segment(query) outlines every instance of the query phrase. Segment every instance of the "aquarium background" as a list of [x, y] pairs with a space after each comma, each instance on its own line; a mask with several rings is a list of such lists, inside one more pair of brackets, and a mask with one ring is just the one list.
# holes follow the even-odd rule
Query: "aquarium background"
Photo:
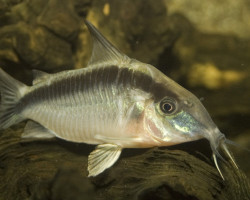
[[[87, 156], [94, 146], [71, 143], [59, 140], [47, 141], [35, 141], [24, 142], [19, 139], [25, 123], [20, 124], [0, 132], [0, 199], [83, 199], [133, 199], [235, 199], [242, 195], [249, 195], [244, 187], [249, 188], [250, 167], [249, 154], [244, 148], [250, 149], [250, 17], [250, 2], [246, 0], [212, 0], [208, 1], [190, 0], [39, 0], [0, 0], [0, 67], [13, 76], [21, 81], [31, 85], [32, 81], [32, 68], [52, 73], [70, 69], [86, 67], [91, 54], [92, 44], [91, 38], [83, 20], [87, 19], [92, 23], [120, 50], [131, 57], [153, 65], [180, 84], [195, 94], [203, 103], [222, 132], [231, 140], [237, 143], [242, 147], [229, 146], [240, 168], [244, 173], [238, 173], [232, 168], [222, 163], [224, 167], [225, 176], [237, 181], [223, 183], [218, 175], [211, 158], [211, 152], [208, 142], [200, 141], [174, 146], [168, 148], [137, 150], [125, 150], [121, 159], [114, 167], [96, 178], [86, 179]], [[227, 192], [231, 190], [232, 194]]]

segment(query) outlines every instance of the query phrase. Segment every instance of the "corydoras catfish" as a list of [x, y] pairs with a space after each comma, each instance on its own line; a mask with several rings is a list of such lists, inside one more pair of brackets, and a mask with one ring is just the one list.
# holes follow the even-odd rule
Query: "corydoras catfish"
[[217, 157], [221, 157], [217, 148], [222, 147], [232, 161], [236, 165], [226, 146], [226, 138], [219, 130], [198, 98], [165, 75], [153, 66], [128, 57], [113, 46], [90, 22], [85, 21], [93, 39], [93, 49], [91, 58], [86, 68], [66, 71], [53, 74], [49, 74], [35, 70], [33, 71], [34, 77], [33, 86], [28, 86], [13, 78], [0, 69], [0, 89], [1, 93], [0, 116], [0, 129], [5, 129], [17, 123], [29, 118], [22, 137], [27, 138], [46, 138], [57, 137], [67, 141], [99, 145], [88, 157], [88, 166], [89, 176], [96, 176], [114, 164], [119, 157], [123, 148], [145, 148], [157, 146], [168, 146], [204, 138], [209, 140], [213, 153], [213, 158], [219, 173], [223, 177], [217, 162]]

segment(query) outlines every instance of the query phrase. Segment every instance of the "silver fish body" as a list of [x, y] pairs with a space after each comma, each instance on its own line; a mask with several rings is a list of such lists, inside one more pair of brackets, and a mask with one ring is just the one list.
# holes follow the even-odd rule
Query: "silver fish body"
[[[131, 129], [139, 129], [141, 124], [136, 122], [139, 116], [143, 113], [145, 105], [145, 99], [149, 99], [149, 94], [138, 87], [138, 83], [142, 85], [148, 80], [138, 80], [140, 75], [136, 78], [136, 73], [133, 69], [125, 68], [119, 68], [116, 66], [105, 66], [107, 67], [87, 68], [63, 72], [53, 75], [49, 75], [49, 81], [39, 83], [31, 87], [27, 93], [20, 101], [18, 108], [22, 117], [38, 122], [51, 131], [58, 137], [67, 140], [77, 142], [81, 142], [93, 144], [110, 143], [114, 142], [123, 147], [133, 146], [133, 142], [141, 142], [140, 137], [136, 132]], [[130, 125], [132, 117], [135, 119], [135, 123]], [[145, 83], [150, 85], [151, 83]]]
[[123, 54], [112, 45], [97, 31], [93, 25], [85, 21], [93, 37], [94, 43], [91, 60], [86, 68], [61, 72], [54, 74], [47, 74], [43, 72], [35, 71], [33, 85], [29, 87], [14, 79], [0, 69], [0, 87], [1, 95], [0, 118], [0, 128], [4, 129], [25, 119], [29, 119], [22, 137], [44, 138], [57, 137], [68, 141], [98, 145], [95, 151], [90, 153], [88, 166], [89, 176], [96, 176], [114, 164], [118, 158], [123, 148], [137, 148], [159, 146], [167, 146], [195, 140], [206, 137], [210, 142], [216, 166], [222, 176], [215, 157], [220, 155], [217, 150], [222, 141], [222, 146], [231, 159], [232, 158], [225, 144], [225, 138], [213, 122], [206, 110], [198, 99], [191, 93], [166, 76], [154, 67], [130, 58]]

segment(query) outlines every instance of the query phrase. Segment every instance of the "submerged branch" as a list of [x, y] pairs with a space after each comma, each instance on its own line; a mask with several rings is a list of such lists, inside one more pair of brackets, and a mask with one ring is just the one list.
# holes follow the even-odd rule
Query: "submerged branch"
[[[1, 133], [0, 166], [1, 181], [0, 186], [0, 199], [81, 199], [85, 197], [89, 199], [184, 199], [247, 199], [250, 195], [250, 187], [249, 182], [246, 177], [241, 171], [236, 169], [233, 165], [234, 164], [219, 162], [226, 180], [222, 180], [215, 167], [210, 159], [202, 160], [184, 151], [154, 148], [150, 149], [129, 149], [124, 151], [120, 159], [114, 166], [95, 178], [87, 178], [87, 156], [93, 150], [94, 146], [66, 142], [58, 139], [45, 141], [30, 141], [10, 140], [11, 137], [18, 138], [20, 135], [20, 130], [11, 130], [9, 129]], [[10, 141], [10, 145], [6, 144]]]

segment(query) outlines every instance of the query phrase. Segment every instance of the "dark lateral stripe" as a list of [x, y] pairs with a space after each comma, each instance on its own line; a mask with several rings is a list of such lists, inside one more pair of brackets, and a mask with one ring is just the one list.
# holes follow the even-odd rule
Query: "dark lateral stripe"
[[171, 91], [167, 91], [166, 87], [160, 83], [156, 83], [152, 78], [152, 77], [142, 72], [129, 68], [119, 68], [116, 66], [107, 66], [109, 67], [96, 68], [84, 71], [80, 73], [69, 73], [65, 75], [65, 77], [52, 81], [51, 85], [47, 86], [46, 84], [29, 93], [21, 99], [22, 109], [27, 105], [36, 104], [48, 99], [54, 102], [59, 98], [65, 98], [66, 103], [67, 99], [75, 93], [86, 92], [99, 88], [99, 89], [109, 87], [112, 85], [117, 84], [116, 86], [120, 88], [128, 89], [135, 88], [140, 89], [146, 92], [151, 93], [156, 101], [171, 93]]

